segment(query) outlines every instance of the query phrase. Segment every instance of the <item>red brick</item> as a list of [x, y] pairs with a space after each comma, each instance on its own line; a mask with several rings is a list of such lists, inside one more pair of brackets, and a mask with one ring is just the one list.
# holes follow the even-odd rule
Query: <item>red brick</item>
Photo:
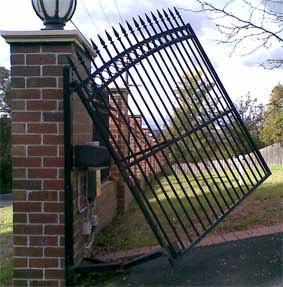
[[56, 110], [57, 108], [57, 102], [52, 100], [40, 100], [38, 101], [27, 101], [27, 110], [32, 111], [47, 111]]
[[38, 279], [42, 279], [43, 277], [43, 270], [37, 269], [15, 269], [14, 272], [14, 278], [18, 278], [33, 279], [31, 278]]
[[39, 202], [14, 202], [13, 206], [14, 212], [41, 212], [41, 203]]
[[44, 256], [49, 257], [64, 257], [65, 253], [65, 249], [61, 247], [48, 247], [46, 248], [45, 248], [44, 252]]
[[60, 135], [44, 135], [43, 140], [43, 144], [54, 144], [52, 145], [63, 144], [64, 142], [64, 136]]
[[11, 103], [11, 109], [14, 111], [25, 110], [25, 100], [12, 100]]
[[28, 156], [56, 156], [57, 154], [57, 146], [29, 146], [28, 149]]
[[41, 142], [41, 136], [39, 135], [13, 135], [12, 138], [12, 144], [17, 145], [21, 145], [26, 144], [33, 145], [40, 144]]
[[64, 158], [62, 157], [58, 158], [60, 157], [52, 157], [48, 158], [44, 158], [43, 161], [43, 166], [48, 167], [64, 167]]
[[[33, 287], [58, 287], [59, 285], [59, 281], [51, 280], [53, 281], [49, 280], [48, 281], [44, 280], [41, 281], [37, 280], [31, 280], [30, 282], [30, 286]], [[64, 284], [62, 287], [66, 287]]]
[[64, 189], [64, 180], [44, 180], [43, 184], [43, 188], [46, 190], [60, 190]]
[[52, 54], [33, 54], [31, 55], [27, 55], [26, 58], [26, 64], [29, 65], [45, 65], [56, 64], [56, 55]]
[[47, 214], [42, 213], [38, 214], [29, 214], [29, 219], [30, 223], [58, 223], [58, 218], [57, 214]]
[[58, 259], [47, 259], [49, 258], [34, 259], [30, 258], [29, 261], [29, 267], [34, 268], [54, 268], [58, 267]]
[[22, 213], [18, 214], [20, 213], [13, 213], [13, 223], [27, 223], [27, 215]]
[[27, 267], [27, 258], [14, 258], [14, 259], [13, 263], [15, 268], [22, 268]]
[[61, 89], [43, 89], [42, 94], [42, 98], [45, 99], [63, 99], [63, 90]]
[[12, 112], [12, 121], [15, 122], [39, 122], [41, 119], [41, 113], [39, 112]]
[[[42, 186], [42, 181], [38, 180], [13, 180], [13, 189], [31, 190], [41, 190]], [[15, 193], [15, 192], [16, 191], [12, 192]], [[14, 199], [15, 201], [15, 198]]]
[[26, 178], [26, 169], [13, 169], [13, 173], [12, 171], [13, 177], [14, 179], [19, 178]]
[[[19, 224], [15, 224], [13, 228], [14, 234], [18, 234], [20, 235], [24, 234], [29, 235], [42, 235], [43, 231], [43, 226], [41, 225], [35, 225]], [[20, 256], [19, 254], [16, 255]]]
[[26, 124], [22, 123], [20, 124], [12, 124], [12, 134], [24, 134], [26, 131]]
[[55, 77], [43, 77], [45, 78], [39, 77], [32, 77], [27, 79], [27, 88], [38, 88], [51, 87], [55, 87], [57, 86], [57, 82]]
[[10, 58], [11, 60], [11, 66], [18, 65], [24, 65], [25, 63], [25, 55], [23, 54], [12, 54]]
[[57, 178], [57, 170], [55, 169], [50, 169], [38, 168], [36, 169], [29, 169], [28, 172], [28, 177], [31, 178]]
[[16, 90], [12, 90], [11, 95], [12, 99], [40, 99], [40, 90], [38, 89], [18, 89]]
[[17, 88], [21, 89], [22, 88], [26, 88], [26, 83], [25, 78], [21, 77], [12, 77], [10, 81], [12, 89], [13, 88]]
[[43, 69], [43, 76], [63, 76], [63, 67], [61, 66], [44, 66]]
[[45, 270], [45, 275], [46, 279], [64, 279], [64, 274], [65, 276], [64, 270]]
[[56, 191], [31, 191], [33, 192], [29, 192], [28, 196], [28, 200], [33, 201], [57, 201], [58, 199], [58, 192]]
[[13, 193], [13, 200], [16, 201], [25, 201], [27, 197], [27, 191], [25, 190], [14, 190]]
[[27, 236], [22, 236], [14, 235], [13, 237], [13, 241], [14, 245], [19, 246], [26, 246], [27, 244]]
[[14, 145], [13, 147], [12, 145], [11, 154], [14, 157], [22, 157], [26, 156], [26, 146], [18, 146]]
[[40, 76], [40, 66], [12, 66], [11, 71], [12, 75], [15, 76], [21, 76], [25, 77], [30, 76]]
[[45, 43], [42, 47], [42, 52], [58, 53], [60, 52], [63, 53], [71, 53], [72, 51], [72, 46], [70, 44], [66, 43], [58, 44], [57, 42], [56, 44], [50, 43]]
[[30, 246], [57, 246], [58, 244], [58, 237], [52, 236], [31, 236], [30, 239]]
[[30, 158], [18, 157], [14, 157], [13, 160], [13, 166], [16, 167], [40, 167], [41, 165], [41, 158]]
[[45, 202], [44, 205], [44, 211], [47, 212], [64, 212], [64, 203], [57, 203], [53, 202], [51, 203]]
[[11, 54], [20, 53], [33, 53], [40, 52], [40, 45], [36, 44], [23, 44], [20, 43], [16, 44], [12, 44], [11, 47]]
[[47, 235], [64, 235], [64, 225], [45, 225], [44, 228], [44, 234]]
[[48, 122], [63, 122], [64, 118], [64, 116], [63, 112], [44, 112], [43, 115], [43, 121]]

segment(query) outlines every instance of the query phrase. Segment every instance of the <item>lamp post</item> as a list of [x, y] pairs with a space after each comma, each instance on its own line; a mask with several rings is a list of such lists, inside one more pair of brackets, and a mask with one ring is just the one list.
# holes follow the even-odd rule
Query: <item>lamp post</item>
[[43, 22], [45, 26], [44, 30], [62, 30], [65, 25], [65, 23], [71, 19], [75, 11], [77, 3], [77, 0], [32, 0], [32, 4], [35, 11], [38, 16]]

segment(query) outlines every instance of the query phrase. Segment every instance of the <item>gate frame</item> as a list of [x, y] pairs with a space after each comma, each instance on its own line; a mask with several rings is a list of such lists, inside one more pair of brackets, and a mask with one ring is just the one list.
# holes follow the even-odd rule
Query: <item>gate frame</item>
[[[65, 207], [66, 217], [65, 221], [66, 267], [66, 276], [68, 284], [73, 284], [74, 274], [80, 274], [110, 270], [121, 269], [125, 269], [135, 265], [158, 257], [164, 255], [164, 252], [159, 251], [139, 258], [134, 260], [123, 263], [111, 263], [105, 262], [92, 258], [84, 258], [93, 264], [81, 264], [78, 266], [74, 266], [73, 255], [73, 223], [71, 219], [73, 216], [71, 207], [73, 202], [71, 186], [71, 173], [73, 165], [72, 158], [73, 158], [72, 151], [73, 147], [70, 143], [71, 139], [71, 126], [67, 123], [71, 123], [70, 110], [70, 103], [69, 99], [72, 92], [77, 92], [85, 108], [94, 123], [93, 111], [97, 112], [97, 117], [101, 117], [99, 110], [95, 106], [92, 112], [87, 101], [84, 97], [82, 89], [83, 85], [93, 77], [94, 73], [84, 80], [81, 77], [72, 61], [69, 60], [71, 68], [64, 68], [64, 129], [65, 133], [64, 137], [65, 143], [65, 195], [66, 193]], [[250, 188], [247, 193], [243, 195], [240, 199], [212, 224], [195, 240], [191, 244], [182, 254], [186, 254], [227, 216], [249, 195], [267, 178], [272, 175], [262, 156], [256, 147], [235, 106], [229, 97], [214, 68], [213, 67], [190, 25], [183, 23], [184, 27], [189, 30], [207, 64], [209, 69], [224, 95], [223, 96], [228, 102], [232, 111], [239, 122], [239, 126], [243, 129], [249, 143], [253, 148], [252, 152], [258, 157], [259, 161], [262, 165], [265, 172], [265, 176], [261, 177], [259, 181]], [[139, 197], [135, 192], [135, 188], [125, 172], [122, 164], [105, 135], [98, 130], [98, 131], [120, 171], [122, 176], [127, 184], [143, 212], [152, 230], [155, 234], [160, 244], [164, 249], [169, 248], [166, 244], [162, 242], [162, 236], [159, 236], [159, 232], [155, 227], [150, 215]], [[127, 66], [123, 66], [122, 70], [115, 76], [117, 77], [139, 62], [142, 59], [138, 58]], [[78, 81], [70, 81], [70, 77], [71, 69], [78, 78]], [[124, 57], [128, 53], [124, 51], [116, 57]], [[100, 69], [101, 71], [106, 68], [108, 63], [105, 63]], [[84, 63], [80, 58], [82, 67], [85, 68]], [[174, 257], [169, 258], [170, 263]], [[101, 39], [102, 45], [106, 44]], [[108, 86], [106, 81], [103, 86]], [[97, 47], [93, 43], [95, 50]], [[86, 54], [89, 52], [85, 49]], [[107, 80], [111, 83], [111, 79]], [[107, 39], [112, 40], [111, 37]]]

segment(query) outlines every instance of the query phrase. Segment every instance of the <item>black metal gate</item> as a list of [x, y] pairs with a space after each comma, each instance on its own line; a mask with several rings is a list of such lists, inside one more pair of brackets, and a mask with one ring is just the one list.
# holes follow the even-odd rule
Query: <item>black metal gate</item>
[[[93, 43], [98, 57], [93, 57], [86, 47], [85, 51], [93, 65], [93, 72], [89, 75], [89, 69], [78, 51], [81, 67], [76, 67], [70, 59], [70, 64], [76, 79], [70, 85], [77, 92], [94, 123], [100, 123], [95, 126], [112, 157], [166, 255], [171, 259], [176, 258], [189, 250], [205, 236], [270, 175], [270, 171], [254, 143], [193, 30], [190, 25], [184, 23], [176, 8], [174, 12], [170, 10], [133, 20], [133, 24], [127, 23], [127, 30], [120, 24], [120, 31], [114, 30], [106, 34], [107, 41], [99, 37], [102, 47], [100, 49]], [[105, 112], [107, 112], [127, 149], [126, 154], [111, 132], [105, 120]], [[128, 117], [140, 114], [144, 125], [140, 126], [134, 116], [139, 135], [131, 129]], [[128, 112], [122, 110], [117, 98], [118, 94]], [[81, 68], [88, 73], [88, 77], [83, 78], [80, 73]], [[128, 129], [128, 136], [121, 128], [121, 121]], [[152, 175], [150, 179], [144, 169], [145, 163]], [[130, 142], [134, 142], [137, 148], [133, 149]], [[142, 184], [143, 180], [147, 184], [145, 189]], [[154, 140], [149, 142], [149, 134]], [[139, 178], [134, 170], [139, 170]], [[150, 133], [145, 132], [145, 126]], [[117, 90], [114, 94], [112, 87]]]

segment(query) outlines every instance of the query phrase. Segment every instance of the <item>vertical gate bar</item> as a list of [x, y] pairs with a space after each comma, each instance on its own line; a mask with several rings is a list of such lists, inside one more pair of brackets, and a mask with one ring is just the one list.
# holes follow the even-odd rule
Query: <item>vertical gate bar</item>
[[[172, 203], [159, 179], [156, 175], [150, 163], [147, 158], [146, 160], [154, 175], [158, 183], [166, 197], [171, 207], [179, 221], [185, 232], [187, 236], [190, 241], [192, 240], [190, 236], [184, 226], [181, 220]], [[176, 236], [182, 247], [184, 247], [183, 243], [178, 234], [170, 219], [164, 209], [164, 208], [155, 192], [150, 183], [148, 182], [149, 185], [151, 190], [164, 214], [166, 216], [167, 220]], [[125, 100], [118, 84], [117, 84], [115, 80], [114, 83], [122, 98], [124, 102], [127, 106], [131, 113], [133, 114], [126, 100]], [[122, 113], [119, 106], [116, 102], [114, 98], [115, 97], [112, 97], [113, 101], [115, 101], [115, 104], [121, 115], [126, 124], [128, 123], [127, 122]], [[130, 131], [136, 142], [141, 150], [143, 150], [139, 143], [138, 139], [136, 139], [135, 133], [133, 133], [130, 129]], [[104, 47], [108, 54], [110, 58], [112, 57], [106, 45]], [[102, 57], [101, 58], [101, 53], [99, 53], [101, 60], [104, 61]], [[163, 171], [163, 168], [161, 164], [159, 163], [160, 167]], [[150, 144], [145, 137], [148, 145], [150, 145]], [[156, 156], [156, 160], [159, 162], [159, 160]], [[146, 174], [145, 177], [146, 181], [147, 179]], [[127, 83], [123, 83], [126, 85], [127, 87]], [[140, 168], [142, 172], [143, 172], [142, 168]], [[141, 132], [143, 133], [142, 129]], [[165, 171], [164, 174], [166, 175]], [[192, 220], [191, 223], [193, 224]]]
[[[129, 187], [132, 192], [133, 190], [133, 195], [135, 199], [139, 204], [141, 208], [144, 213], [144, 215], [148, 221], [150, 226], [161, 246], [165, 248], [170, 256], [176, 257], [176, 253], [170, 241], [167, 237], [167, 235], [151, 207], [146, 198], [144, 198], [145, 202], [146, 202], [148, 207], [156, 221], [160, 229], [168, 244], [168, 245], [164, 243], [164, 240], [160, 234], [155, 223], [150, 216], [148, 211], [143, 202], [140, 198], [137, 192], [134, 192], [135, 188], [130, 180], [126, 174], [124, 169], [121, 165], [120, 161], [108, 140], [102, 132], [98, 129], [99, 132], [104, 142], [108, 148], [124, 179]], [[87, 100], [84, 97], [79, 88], [76, 89], [85, 107], [88, 111], [91, 116], [93, 121], [95, 117], [92, 113], [88, 106]], [[136, 185], [135, 186], [139, 189], [140, 193], [138, 193], [143, 195], [143, 191], [137, 179], [130, 169], [128, 169]], [[110, 132], [109, 135], [121, 157], [123, 157], [123, 154], [120, 148], [115, 139]], [[99, 116], [100, 120], [104, 117], [100, 115], [99, 109], [95, 106], [93, 106], [95, 110], [97, 116]], [[78, 78], [81, 78], [75, 67], [73, 70], [76, 74]], [[90, 97], [86, 88], [84, 88], [87, 94], [89, 99]], [[105, 122], [101, 122], [105, 129], [106, 127]], [[112, 114], [112, 120], [114, 118]]]
[[[161, 133], [162, 133], [162, 131], [159, 126], [159, 124], [155, 121], [156, 126], [158, 126]], [[136, 85], [134, 80], [132, 76], [131, 77], [134, 84], [135, 85]], [[171, 167], [170, 165], [171, 170], [172, 169], [174, 175], [175, 172]], [[122, 26], [121, 28], [124, 34], [124, 32]], [[175, 176], [178, 181], [178, 178], [175, 174]], [[120, 38], [117, 37], [119, 41], [120, 41]], [[148, 109], [150, 112], [149, 106]], [[140, 111], [141, 113], [142, 115], [142, 111]], [[140, 74], [139, 77], [141, 78]], [[137, 102], [136, 105], [138, 106]], [[122, 43], [121, 43], [122, 45], [124, 44]], [[154, 119], [154, 118], [152, 115], [153, 119]], [[145, 120], [146, 120], [146, 119], [144, 116]], [[127, 36], [126, 37], [127, 39]], [[129, 39], [128, 40], [129, 42]], [[124, 49], [124, 46], [123, 47]], [[174, 153], [173, 154], [174, 156]], [[182, 188], [182, 185], [181, 186]]]
[[[189, 132], [187, 128], [171, 100], [165, 88], [162, 84], [152, 64], [148, 58], [146, 59], [149, 65], [155, 76], [155, 77], [171, 105], [174, 111], [180, 122], [187, 132]], [[186, 180], [186, 181], [190, 186], [201, 208], [204, 212], [210, 223], [211, 221], [199, 198], [197, 194], [191, 184], [184, 169], [176, 158], [176, 162], [180, 169], [182, 174]], [[175, 127], [179, 135], [182, 136], [181, 132], [179, 130], [166, 105], [157, 91], [155, 86], [148, 75], [144, 66], [142, 65], [143, 68], [160, 101], [165, 109], [171, 121]], [[155, 62], [159, 68], [166, 82], [170, 88], [173, 93], [174, 93], [168, 81], [168, 80], [160, 66], [154, 54], [152, 54], [153, 59], [154, 57]], [[145, 37], [142, 31], [141, 27], [139, 27], [138, 23], [133, 18], [136, 28], [140, 33], [144, 40]], [[201, 185], [199, 185], [203, 195], [211, 208], [213, 208], [208, 200], [206, 195]], [[186, 161], [186, 158], [182, 150], [178, 144], [176, 145], [183, 159]], [[164, 122], [168, 131], [169, 131], [171, 136], [174, 137], [165, 119], [164, 118]], [[140, 16], [139, 18], [142, 25], [147, 30], [144, 22]], [[180, 184], [187, 199], [187, 195], [181, 183]], [[193, 159], [193, 156], [189, 149], [187, 149], [191, 156]], [[185, 139], [181, 139], [184, 144], [186, 145]], [[138, 38], [134, 35], [136, 41], [138, 44]], [[178, 176], [176, 176], [177, 181], [179, 182]], [[162, 113], [159, 113], [161, 116], [163, 119]], [[167, 64], [166, 67], [168, 69]], [[154, 103], [153, 99], [152, 100]]]
[[[125, 30], [122, 30], [122, 31], [127, 39], [129, 41], [130, 41], [126, 34]], [[213, 208], [212, 209], [212, 210], [217, 220], [217, 216]], [[159, 129], [164, 138], [165, 138], [165, 137], [162, 130], [160, 129]], [[170, 149], [171, 151], [174, 157], [175, 157], [175, 154], [176, 153], [172, 152], [171, 147]], [[147, 107], [153, 118], [155, 120], [152, 114], [149, 108]], [[142, 78], [139, 74], [139, 76], [142, 82], [143, 80]], [[159, 126], [157, 122], [155, 121], [155, 123], [158, 127]], [[132, 80], [135, 84], [133, 77], [132, 76]], [[177, 162], [179, 161], [175, 158], [176, 162]], [[206, 180], [205, 176], [204, 178], [203, 176], [204, 180]], [[142, 94], [139, 91], [140, 95]], [[121, 25], [121, 29], [123, 29], [122, 27]], [[142, 83], [146, 86], [144, 83], [144, 82]], [[148, 90], [147, 92], [150, 94]], [[222, 208], [220, 205], [220, 209]], [[224, 212], [223, 209], [222, 212]], [[213, 194], [213, 191], [212, 192]], [[216, 200], [217, 202], [217, 199]]]
[[[196, 134], [196, 135], [202, 147], [208, 158], [212, 164], [220, 180], [227, 191], [227, 188], [223, 180], [218, 171], [215, 167], [213, 162], [211, 159], [209, 154], [200, 139], [197, 133]], [[229, 208], [229, 206], [221, 190], [216, 183], [214, 178], [209, 169], [207, 169], [208, 172], [211, 178], [215, 185], [215, 186], [219, 193], [222, 199], [228, 208]], [[182, 77], [180, 76], [173, 63], [172, 64], [182, 83], [188, 94], [190, 94], [190, 93], [187, 89], [185, 84], [183, 81]], [[157, 17], [152, 13], [151, 13], [154, 20], [162, 33], [163, 31], [160, 25], [159, 25]], [[180, 94], [186, 103], [186, 100], [183, 94], [177, 85], [178, 91], [179, 89]], [[211, 145], [209, 144], [211, 150], [216, 158], [217, 158]], [[167, 53], [169, 53], [165, 50], [167, 56], [171, 63], [171, 59], [169, 55]], [[189, 105], [187, 103], [187, 106], [192, 114], [194, 115]], [[205, 164], [202, 157], [200, 155], [200, 158], [204, 165], [206, 165]], [[174, 51], [173, 51], [172, 47], [170, 47], [171, 51], [175, 55]], [[157, 32], [156, 31], [153, 25], [151, 25], [155, 32]], [[216, 197], [214, 195], [214, 200], [218, 201]], [[198, 124], [199, 126], [199, 124], [195, 116], [194, 117], [195, 119]], [[204, 133], [201, 129], [201, 131], [205, 138], [205, 135]], [[178, 60], [177, 56], [174, 57]], [[192, 102], [194, 103], [193, 99]], [[212, 195], [214, 194], [213, 192]]]
[[72, 153], [72, 128], [71, 105], [70, 76], [71, 71], [69, 67], [63, 67], [63, 96], [64, 118], [64, 190], [65, 206], [64, 204], [65, 215], [64, 217], [65, 223], [65, 272], [66, 282], [67, 286], [73, 286], [74, 277], [70, 269], [74, 264], [74, 244], [73, 231], [74, 233], [73, 224], [73, 193], [71, 179], [71, 174], [73, 166]]
[[[138, 164], [145, 179], [160, 206], [170, 225], [178, 240], [183, 248], [184, 248], [184, 246], [176, 231], [167, 214], [156, 194], [150, 183], [147, 178], [146, 175], [142, 169], [139, 164]], [[114, 97], [115, 96], [112, 96], [112, 100], [113, 100], [118, 110], [126, 125], [128, 125], [128, 123], [123, 114], [121, 110]], [[114, 116], [113, 115], [112, 119], [116, 124], [116, 126], [128, 147], [134, 155], [129, 145], [127, 144], [127, 140], [124, 136], [120, 128], [119, 124], [117, 124]], [[122, 98], [123, 98], [123, 95], [118, 85], [114, 82]], [[147, 162], [151, 168], [153, 173], [155, 174], [154, 171], [151, 166], [150, 162], [147, 159]], [[191, 237], [187, 234], [189, 240], [192, 241]], [[107, 89], [111, 96], [111, 92], [108, 87]], [[134, 137], [135, 135], [130, 129], [130, 131]], [[138, 140], [136, 138], [137, 143], [139, 144]], [[179, 219], [181, 224], [182, 224], [180, 218]], [[101, 56], [101, 60], [103, 61], [103, 59]], [[142, 149], [140, 145], [139, 147]], [[160, 183], [161, 187], [164, 187], [161, 185]], [[178, 216], [177, 212], [176, 215], [177, 216]], [[102, 100], [104, 101], [103, 97]], [[156, 179], [158, 180], [157, 176]], [[99, 53], [98, 53], [99, 55], [101, 54]], [[96, 83], [94, 82], [93, 82], [94, 84]]]
[[[208, 118], [210, 119], [210, 117], [207, 111], [199, 97], [193, 85], [192, 85], [179, 60], [173, 49], [169, 47], [182, 70], [187, 80], [190, 84], [191, 88], [193, 89], [195, 94], [198, 99], [198, 100], [205, 112]], [[239, 196], [234, 186], [226, 172], [225, 168], [220, 164], [225, 175], [228, 180], [228, 181], [232, 188], [239, 200]], [[186, 67], [190, 70], [190, 68], [185, 59], [182, 53], [179, 48], [178, 43], [175, 43], [175, 45], [184, 62], [186, 63]], [[163, 23], [166, 29], [169, 30], [169, 29], [164, 18], [162, 14], [157, 10], [159, 17]], [[232, 202], [232, 203], [236, 203], [235, 202], [226, 186], [223, 181], [221, 181], [226, 191]], [[216, 159], [218, 160], [217, 154], [214, 151], [206, 137], [204, 133], [203, 134], [213, 153]], [[216, 142], [214, 137], [212, 133], [209, 128], [210, 127], [205, 128], [207, 129], [210, 135], [214, 140], [214, 142]], [[225, 157], [220, 147], [217, 144], [217, 149], [219, 150], [221, 154], [225, 161]], [[206, 98], [202, 91], [201, 87], [199, 87], [200, 90], [204, 97], [205, 102]], [[158, 26], [161, 31], [162, 33], [163, 31], [161, 27], [158, 23], [157, 23]], [[202, 119], [204, 120], [204, 119], [201, 113], [199, 113]], [[194, 77], [195, 82], [198, 86], [198, 83]], [[211, 126], [215, 127], [213, 122]], [[215, 128], [216, 132], [218, 133], [217, 129]], [[169, 18], [168, 22], [171, 22]], [[233, 171], [230, 169], [232, 173], [233, 175]], [[235, 176], [236, 182], [237, 180]], [[194, 102], [193, 98], [192, 101]], [[219, 138], [221, 139], [220, 135]], [[230, 168], [229, 165], [227, 166]]]
[[[163, 76], [171, 90], [172, 90], [172, 88], [169, 84], [167, 79], [156, 58], [153, 53], [153, 55], [152, 55], [161, 72], [163, 75]], [[171, 73], [166, 64], [165, 60], [164, 60], [162, 55], [158, 50], [158, 53], [163, 61], [167, 69], [171, 76], [172, 79], [173, 77]], [[145, 29], [149, 35], [150, 37], [150, 33], [147, 28], [144, 24], [142, 19], [143, 18], [139, 17], [141, 22], [144, 26]], [[171, 101], [168, 95], [167, 97], [168, 99], [173, 107], [175, 107], [174, 106]], [[236, 195], [238, 198], [239, 200], [239, 196], [237, 192], [235, 190]], [[184, 109], [183, 111], [182, 106], [180, 103], [180, 106], [182, 110], [184, 113], [185, 115]], [[185, 129], [186, 129], [186, 126], [183, 124], [182, 124]], [[147, 19], [150, 23], [150, 20], [147, 16]], [[140, 31], [140, 32], [144, 38], [142, 31]], [[179, 118], [181, 122], [182, 122], [181, 118]], [[174, 94], [174, 91], [171, 92]], [[177, 115], [178, 117], [178, 113], [176, 113]], [[233, 171], [232, 172], [233, 174]]]
[[[215, 106], [218, 112], [220, 113], [218, 106], [214, 101], [213, 97], [211, 96], [210, 92], [207, 88], [207, 85], [203, 82], [202, 78], [197, 69], [193, 61], [187, 51], [183, 43], [181, 41], [181, 44], [186, 54], [194, 68], [200, 79], [206, 91], [209, 95]], [[219, 134], [217, 129], [213, 123], [212, 125], [217, 135], [225, 149], [231, 159], [239, 174], [246, 186], [248, 189], [248, 187], [244, 178], [240, 172], [239, 172], [236, 164], [234, 161], [232, 156], [230, 152], [225, 145], [223, 141], [221, 136]], [[200, 87], [198, 82], [195, 78], [195, 77], [190, 68], [188, 64], [187, 66], [190, 72], [190, 74], [193, 78], [201, 92], [203, 93], [201, 87]], [[223, 133], [223, 134], [228, 141], [232, 149], [234, 150], [233, 146], [230, 142], [229, 138], [223, 130], [221, 123], [217, 121]], [[215, 113], [210, 103], [206, 99], [205, 95], [203, 94], [207, 105], [209, 106], [211, 111], [214, 115], [215, 117]], [[163, 9], [165, 17], [167, 17], [169, 23], [170, 23], [171, 27], [174, 27], [167, 13]], [[230, 170], [233, 176], [237, 183], [237, 179], [233, 171], [230, 166], [229, 164], [228, 167]], [[227, 161], [224, 155], [222, 153], [222, 157], [227, 165]], [[238, 185], [240, 188], [243, 194], [244, 194], [244, 192], [241, 186], [242, 185]], [[175, 20], [173, 13], [169, 10], [173, 19]], [[239, 196], [237, 192], [235, 193], [239, 200]], [[187, 39], [186, 41], [189, 46], [189, 43]], [[226, 109], [222, 106], [223, 110], [225, 110]], [[203, 71], [204, 75], [206, 76], [205, 72]], [[220, 148], [218, 149], [222, 152]], [[194, 89], [193, 85], [192, 88]], [[223, 120], [225, 121], [224, 117]]]
[[[211, 224], [211, 220], [203, 206], [198, 196], [195, 192], [182, 166], [177, 160], [176, 160], [179, 167], [188, 184], [189, 184], [200, 206], [208, 220]], [[168, 109], [153, 84], [151, 80], [150, 79], [151, 84], [157, 95], [160, 101], [165, 109], [167, 113], [170, 118], [171, 122], [175, 125], [176, 129], [180, 136], [181, 136], [181, 134], [173, 119], [168, 110]], [[160, 82], [148, 58], [146, 59], [162, 89], [166, 95], [174, 110], [176, 111], [174, 106], [165, 89]], [[174, 169], [172, 169], [173, 173], [181, 188], [187, 200], [188, 200], [188, 196], [179, 178], [175, 173]], [[159, 112], [160, 115], [164, 122], [164, 123], [169, 131], [171, 132], [161, 112]], [[180, 153], [184, 159], [185, 161], [185, 157], [181, 149], [177, 143], [176, 145]], [[149, 80], [149, 76], [147, 73], [146, 69], [142, 63], [141, 62], [141, 66], [142, 66], [144, 71], [148, 78]], [[205, 193], [200, 184], [200, 187], [202, 191], [204, 196], [206, 197]], [[144, 40], [145, 38], [140, 28], [139, 30], [142, 36]], [[134, 20], [136, 26], [138, 29], [138, 23]], [[157, 107], [154, 102], [152, 97], [150, 96], [155, 106]], [[136, 42], [137, 41], [137, 37], [133, 34], [135, 38]], [[198, 217], [199, 221], [201, 221], [202, 220]], [[173, 136], [172, 132], [170, 136]], [[178, 114], [177, 112], [177, 116], [179, 116]], [[123, 43], [120, 44], [123, 45]]]
[[[215, 91], [213, 86], [210, 82], [207, 76], [202, 67], [201, 63], [200, 63], [198, 58], [195, 54], [188, 40], [186, 40], [187, 43], [190, 49], [202, 70], [204, 75], [205, 75], [206, 79], [210, 84], [211, 88], [217, 97], [217, 93]], [[228, 124], [226, 122], [224, 117], [223, 120], [225, 123], [231, 134], [231, 135], [240, 151], [241, 153], [241, 149], [239, 146], [237, 141], [234, 137], [232, 132], [231, 132]], [[171, 10], [169, 10], [170, 13], [176, 24], [177, 24], [179, 28], [180, 26], [176, 18]], [[192, 65], [193, 65], [196, 70], [197, 74], [199, 75], [198, 71], [195, 66], [194, 62], [191, 60]], [[211, 95], [206, 86], [205, 84], [205, 87], [208, 93], [212, 99]], [[184, 48], [185, 51], [189, 58], [191, 57], [188, 54], [186, 49]], [[232, 144], [231, 146], [236, 155], [237, 154], [234, 149]], [[222, 102], [221, 100], [220, 103], [223, 109], [224, 109]], [[229, 117], [229, 121], [231, 122], [231, 125], [233, 125], [233, 122], [232, 122]], [[249, 176], [249, 174], [247, 174], [248, 177], [251, 182], [252, 182]], [[185, 24], [184, 23], [180, 17], [180, 14], [179, 17], [181, 20], [183, 24]], [[203, 82], [202, 78], [200, 76], [200, 80]], [[191, 33], [191, 29], [189, 32]], [[224, 135], [226, 136], [225, 132]], [[242, 165], [241, 161], [240, 164]], [[216, 107], [218, 108], [217, 105]], [[200, 55], [201, 57], [201, 54]]]
[[[209, 69], [216, 80], [217, 85], [219, 85], [219, 86], [223, 92], [224, 98], [230, 105], [235, 111], [235, 114], [236, 118], [243, 127], [244, 132], [248, 139], [248, 142], [250, 146], [255, 152], [255, 153], [258, 158], [260, 164], [267, 173], [270, 173], [270, 170], [264, 160], [262, 156], [256, 147], [249, 133], [236, 109], [234, 104], [229, 97], [226, 90], [220, 80], [216, 72], [208, 58], [206, 54], [196, 36], [190, 25], [188, 23], [188, 28], [191, 34], [193, 35], [196, 45], [201, 52], [201, 56], [202, 54], [206, 62], [203, 63], [207, 63]], [[182, 22], [182, 18], [180, 18], [181, 20]]]

